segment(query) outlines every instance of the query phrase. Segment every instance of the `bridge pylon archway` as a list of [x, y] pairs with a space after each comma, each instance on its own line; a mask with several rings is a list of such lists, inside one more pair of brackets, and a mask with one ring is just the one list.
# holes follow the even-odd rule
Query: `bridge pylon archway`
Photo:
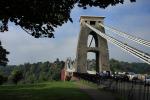
[[[109, 71], [110, 71], [109, 64], [109, 58], [108, 45], [106, 39], [105, 39], [102, 37], [98, 35], [90, 29], [83, 24], [82, 25], [83, 20], [84, 22], [89, 24], [102, 32], [105, 33], [105, 32], [104, 28], [99, 25], [99, 23], [103, 23], [105, 17], [101, 17], [87, 16], [81, 16], [80, 19], [80, 32], [78, 41], [76, 57], [76, 72], [83, 73], [87, 73], [87, 53], [90, 52], [94, 52], [96, 55], [96, 72]], [[89, 47], [87, 46], [88, 40], [88, 36], [91, 35], [92, 35], [95, 41], [95, 47]]]

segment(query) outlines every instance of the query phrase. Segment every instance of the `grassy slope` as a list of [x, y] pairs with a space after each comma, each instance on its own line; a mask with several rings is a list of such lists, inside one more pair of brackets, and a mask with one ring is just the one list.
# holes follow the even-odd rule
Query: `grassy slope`
[[9, 86], [0, 86], [0, 100], [90, 100], [88, 95], [84, 93], [83, 93], [71, 82], [49, 82], [45, 83], [35, 84], [25, 85], [21, 85], [13, 86], [15, 85]]

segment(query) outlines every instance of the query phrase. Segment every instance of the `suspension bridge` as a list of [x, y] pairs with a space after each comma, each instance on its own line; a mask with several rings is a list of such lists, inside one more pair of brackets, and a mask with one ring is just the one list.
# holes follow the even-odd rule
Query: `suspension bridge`
[[[99, 84], [104, 84], [108, 86], [113, 91], [118, 93], [127, 100], [135, 99], [136, 100], [150, 100], [150, 83], [146, 83], [142, 81], [132, 80], [132, 82], [129, 82], [128, 78], [124, 75], [111, 77], [106, 75], [97, 75], [97, 73], [107, 72], [110, 73], [111, 71], [109, 67], [109, 53], [108, 46], [107, 42], [109, 42], [116, 46], [122, 50], [128, 53], [146, 63], [150, 65], [150, 55], [144, 51], [138, 50], [138, 49], [111, 36], [106, 33], [105, 32], [106, 29], [108, 32], [112, 32], [119, 36], [129, 40], [143, 46], [150, 48], [150, 41], [145, 40], [143, 39], [118, 30], [116, 28], [105, 25], [104, 24], [104, 18], [106, 17], [86, 16], [81, 16], [80, 19], [80, 31], [77, 48], [76, 58], [74, 61], [69, 58], [66, 60], [65, 67], [65, 74], [66, 76], [75, 77]], [[96, 69], [97, 70], [93, 71], [88, 70], [87, 65], [87, 53], [89, 52], [94, 52], [96, 55]], [[90, 42], [88, 46], [87, 44], [89, 35], [93, 35]], [[95, 46], [91, 48], [92, 41], [95, 40]]]
[[[105, 33], [105, 30], [107, 30], [116, 34], [121, 37], [125, 38], [133, 42], [137, 43], [146, 47], [150, 48], [150, 41], [145, 40], [141, 38], [133, 36], [127, 33], [120, 31], [117, 29], [116, 28], [105, 25], [104, 24], [104, 17], [88, 16], [81, 16], [80, 21], [80, 25], [81, 27], [79, 36], [77, 50], [76, 59], [72, 64], [71, 58], [67, 59], [66, 64], [67, 71], [73, 72], [86, 73], [94, 73], [87, 70], [87, 54], [88, 52], [92, 52], [96, 53], [96, 72], [109, 71], [110, 71], [109, 64], [108, 65], [109, 55], [107, 42], [109, 42], [116, 46], [122, 50], [130, 54], [146, 63], [150, 65], [150, 55], [147, 53], [129, 45], [128, 44], [118, 40], [116, 38], [112, 37]], [[89, 46], [87, 48], [87, 43], [88, 37], [89, 35], [93, 35], [92, 36]], [[90, 47], [93, 40], [94, 38], [95, 42], [95, 47]]]

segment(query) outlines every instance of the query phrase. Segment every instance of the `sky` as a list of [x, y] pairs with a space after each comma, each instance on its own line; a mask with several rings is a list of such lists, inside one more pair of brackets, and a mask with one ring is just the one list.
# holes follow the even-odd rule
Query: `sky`
[[[15, 26], [13, 23], [9, 23], [9, 31], [4, 33], [0, 33], [0, 39], [2, 42], [3, 47], [7, 49], [10, 53], [8, 56], [9, 61], [8, 65], [14, 65], [23, 64], [27, 62], [33, 63], [41, 61], [43, 62], [46, 61], [54, 61], [57, 57], [61, 60], [66, 60], [68, 56], [69, 58], [70, 56], [73, 60], [76, 56], [76, 52], [78, 37], [80, 30], [80, 24], [79, 22], [80, 16], [86, 15], [91, 16], [105, 16], [104, 24], [110, 26], [114, 27], [121, 31], [126, 32], [134, 36], [142, 38], [146, 40], [150, 41], [150, 1], [148, 0], [138, 0], [134, 3], [131, 3], [126, 0], [124, 1], [126, 1], [123, 5], [121, 4], [114, 6], [110, 6], [105, 9], [97, 8], [95, 7], [89, 8], [85, 10], [76, 6], [74, 8], [71, 13], [71, 16], [73, 20], [73, 23], [69, 22], [69, 21], [56, 29], [55, 30], [54, 35], [55, 33], [55, 38], [47, 38], [37, 39], [31, 36], [25, 32], [19, 27]], [[110, 43], [108, 43], [109, 51], [109, 55], [110, 59], [113, 58], [121, 61], [134, 62], [142, 62], [133, 56], [123, 51], [119, 48], [115, 46]], [[107, 33], [107, 30], [106, 33], [120, 40], [122, 40], [128, 44], [145, 52], [150, 54], [150, 48], [145, 47], [135, 43], [129, 41], [119, 37], [113, 33]]]

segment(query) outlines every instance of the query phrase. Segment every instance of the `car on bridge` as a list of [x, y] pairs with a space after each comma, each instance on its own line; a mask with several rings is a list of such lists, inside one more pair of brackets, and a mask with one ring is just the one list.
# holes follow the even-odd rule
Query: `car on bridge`
[[135, 80], [139, 79], [138, 78], [138, 74], [136, 74], [133, 72], [126, 72], [125, 74], [127, 75], [130, 81]]
[[145, 83], [146, 85], [150, 85], [150, 75], [148, 76], [146, 76], [145, 79]]

